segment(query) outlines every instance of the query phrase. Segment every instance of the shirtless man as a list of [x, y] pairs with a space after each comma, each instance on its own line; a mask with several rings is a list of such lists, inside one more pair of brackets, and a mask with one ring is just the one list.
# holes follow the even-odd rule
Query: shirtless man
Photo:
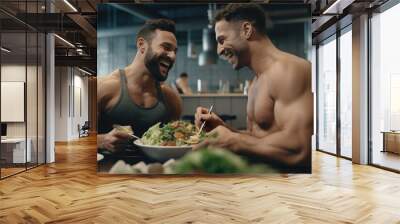
[[208, 115], [208, 109], [201, 107], [197, 108], [195, 116], [196, 125], [200, 126], [202, 122], [206, 121], [206, 129], [213, 138], [209, 138], [196, 148], [200, 148], [209, 145], [222, 147], [241, 154], [245, 154], [276, 166], [284, 171], [295, 172], [311, 172], [311, 139], [313, 124], [313, 99], [311, 89], [311, 65], [308, 61], [280, 50], [275, 47], [267, 35], [265, 23], [265, 15], [262, 7], [252, 4], [229, 4], [215, 15], [215, 28], [218, 54], [230, 63], [236, 71], [245, 66], [252, 70], [254, 77], [248, 93], [247, 114], [247, 130], [243, 131], [234, 130], [225, 123], [215, 114]]
[[134, 134], [140, 137], [150, 127], [156, 123], [179, 119], [182, 109], [182, 104], [180, 98], [171, 87], [159, 83], [167, 79], [169, 71], [175, 62], [177, 49], [177, 42], [175, 34], [175, 25], [173, 21], [162, 19], [148, 20], [138, 33], [136, 39], [137, 53], [132, 63], [122, 70], [117, 70], [108, 75], [103, 78], [98, 79], [98, 90], [97, 94], [98, 114], [98, 148], [105, 149], [111, 151], [116, 151], [128, 147], [128, 142], [130, 138], [129, 134], [112, 127], [116, 124], [126, 126], [129, 125], [132, 127]]

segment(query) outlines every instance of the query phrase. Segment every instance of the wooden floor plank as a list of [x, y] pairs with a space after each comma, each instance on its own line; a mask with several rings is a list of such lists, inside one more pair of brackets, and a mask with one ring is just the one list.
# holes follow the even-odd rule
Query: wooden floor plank
[[341, 159], [319, 152], [313, 152], [313, 175], [286, 175], [215, 177], [158, 177], [112, 176], [96, 175], [96, 142], [94, 136], [65, 144], [56, 144], [56, 163], [42, 166], [0, 181], [0, 223], [211, 223], [400, 223], [400, 175], [369, 166], [356, 165], [347, 160]]

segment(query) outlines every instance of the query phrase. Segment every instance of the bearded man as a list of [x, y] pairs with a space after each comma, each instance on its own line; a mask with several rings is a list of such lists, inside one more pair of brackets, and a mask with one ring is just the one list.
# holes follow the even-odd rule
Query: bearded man
[[140, 137], [151, 126], [159, 122], [165, 123], [169, 121], [179, 119], [182, 111], [182, 103], [180, 98], [171, 87], [161, 84], [167, 79], [169, 71], [175, 62], [177, 50], [177, 40], [175, 34], [175, 22], [165, 19], [156, 19], [147, 21], [137, 34], [136, 40], [137, 52], [132, 63], [123, 69], [119, 69], [104, 77], [98, 79], [97, 101], [98, 107], [98, 148], [110, 151], [116, 151], [126, 148], [129, 144], [130, 134], [120, 131], [113, 127], [116, 125], [131, 126], [135, 135]]

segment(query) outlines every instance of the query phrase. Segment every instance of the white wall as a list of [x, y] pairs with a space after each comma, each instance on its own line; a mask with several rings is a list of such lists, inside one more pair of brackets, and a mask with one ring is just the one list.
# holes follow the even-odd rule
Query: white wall
[[[38, 157], [40, 163], [44, 163], [45, 138], [44, 140], [45, 133], [44, 126], [45, 126], [44, 107], [45, 94], [44, 85], [44, 74], [40, 65], [36, 66], [21, 64], [3, 64], [1, 67], [1, 81], [22, 82], [26, 82], [26, 108], [24, 103], [20, 112], [25, 113], [25, 111], [27, 116], [25, 121], [21, 122], [7, 122], [7, 137], [12, 138], [24, 138], [26, 134], [28, 139], [30, 139], [32, 154], [32, 161], [35, 162]], [[7, 113], [13, 113], [11, 107], [1, 107], [2, 112], [7, 111]], [[20, 90], [20, 94], [24, 94], [24, 90]], [[8, 96], [2, 96], [3, 98]], [[37, 157], [37, 152], [39, 156]]]
[[82, 111], [82, 115], [80, 116], [75, 116], [80, 119], [80, 122], [83, 122], [88, 120], [88, 77], [86, 76], [84, 77], [80, 75], [75, 75], [75, 80], [74, 84], [76, 88], [77, 87], [81, 89], [81, 95]]
[[[1, 81], [14, 81], [23, 82], [27, 81], [25, 79], [26, 69], [25, 65], [11, 64], [7, 64], [9, 65], [2, 65], [1, 68]], [[10, 137], [25, 137], [25, 123], [23, 122], [7, 122], [7, 136]], [[33, 68], [28, 66], [28, 71], [32, 69]], [[7, 110], [7, 108], [1, 108], [1, 110]]]
[[69, 115], [68, 112], [69, 105], [68, 102], [69, 98], [68, 93], [69, 80], [68, 71], [68, 67], [56, 67], [55, 70], [55, 141], [68, 141], [68, 126], [67, 124]]
[[[78, 128], [78, 124], [83, 125], [85, 121], [88, 121], [88, 78], [83, 76], [84, 74], [75, 68], [69, 67], [56, 67], [55, 100], [55, 114], [56, 126], [55, 141], [67, 141], [79, 138]], [[80, 114], [79, 105], [82, 111]]]
[[[25, 65], [11, 64], [7, 64], [9, 65], [2, 65], [1, 68], [1, 80], [4, 81], [20, 81], [25, 82], [25, 69], [26, 69]], [[30, 66], [28, 66], [28, 70], [32, 69], [32, 67]]]
[[[25, 72], [26, 74], [25, 68], [26, 70], [25, 65], [11, 64], [7, 65], [2, 65], [1, 68], [1, 80], [4, 81], [18, 81], [25, 82]], [[11, 123], [7, 123], [7, 136], [10, 137], [24, 137], [25, 135], [25, 123], [23, 122], [9, 122]], [[28, 71], [32, 69], [28, 66]], [[1, 110], [2, 110], [7, 108], [1, 108]]]
[[[36, 75], [36, 66], [28, 66], [16, 64], [6, 64], [1, 66], [1, 81], [20, 82], [26, 82], [25, 77], [27, 71], [28, 77], [28, 86], [32, 88], [27, 88], [27, 107], [31, 108], [26, 108], [27, 112], [28, 130], [28, 138], [31, 131], [29, 130], [35, 130], [36, 134], [36, 122], [37, 118], [36, 111], [37, 102], [36, 95], [36, 84], [37, 80], [33, 79], [31, 75]], [[25, 137], [25, 128], [26, 122], [7, 122], [7, 137]], [[10, 108], [1, 108], [1, 110], [6, 110]], [[43, 105], [37, 105], [40, 107]]]

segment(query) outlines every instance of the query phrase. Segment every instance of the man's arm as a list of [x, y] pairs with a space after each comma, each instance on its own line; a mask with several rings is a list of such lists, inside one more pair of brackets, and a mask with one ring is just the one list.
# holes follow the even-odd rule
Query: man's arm
[[312, 95], [309, 93], [302, 96], [294, 102], [288, 105], [286, 105], [282, 112], [284, 114], [290, 113], [291, 115], [286, 117], [281, 126], [281, 130], [261, 138], [243, 134], [236, 134], [235, 138], [237, 139], [234, 145], [232, 145], [234, 151], [244, 151], [259, 155], [269, 160], [272, 160], [284, 164], [288, 166], [305, 165], [310, 162], [311, 140], [313, 120], [312, 103]]
[[[118, 70], [102, 78], [98, 78], [97, 83], [97, 113], [98, 129], [101, 121], [101, 116], [104, 111], [106, 111], [107, 104], [109, 103], [116, 91], [120, 91], [119, 80], [119, 75]], [[125, 148], [127, 140], [130, 138], [130, 135], [126, 133], [114, 129], [107, 133], [97, 133], [97, 142], [98, 148], [106, 149], [110, 151], [116, 151], [122, 148]]]
[[[102, 112], [104, 109], [105, 104], [104, 102], [107, 95], [108, 88], [107, 87], [107, 82], [108, 76], [105, 77], [97, 79], [97, 121], [99, 126], [101, 121], [101, 116]], [[106, 134], [108, 133], [98, 133], [97, 136], [97, 144], [98, 148], [100, 148], [105, 149], [106, 147], [104, 143], [106, 138]]]
[[[102, 84], [102, 80], [103, 79], [99, 78], [97, 80], [97, 123], [98, 125], [101, 120], [101, 116], [102, 106], [101, 100], [102, 102], [102, 96], [101, 94], [102, 92], [101, 88]], [[97, 133], [97, 147], [100, 148], [104, 148], [103, 144], [102, 143], [104, 140], [104, 134]], [[99, 127], [97, 124], [97, 129], [99, 129]]]
[[227, 128], [231, 131], [237, 133], [246, 135], [250, 135], [251, 134], [250, 130], [247, 129], [243, 130], [239, 130], [235, 128], [224, 122], [223, 125], [223, 126]]
[[111, 101], [112, 96], [116, 91], [120, 92], [119, 79], [119, 71], [117, 70], [110, 73], [110, 74], [103, 77], [97, 79], [97, 117], [98, 121], [100, 121], [101, 115], [106, 109], [106, 107], [107, 103]]
[[312, 104], [312, 97], [311, 93], [305, 94], [300, 97], [290, 104], [282, 105], [286, 108], [281, 108], [279, 112], [283, 114], [277, 119], [280, 120], [285, 116], [285, 120], [279, 122], [280, 130], [262, 137], [257, 137], [252, 135], [244, 134], [236, 132], [232, 132], [224, 126], [219, 126], [209, 133], [211, 137], [199, 144], [196, 148], [202, 148], [208, 145], [213, 145], [229, 149], [235, 152], [239, 152], [257, 155], [262, 158], [267, 162], [273, 161], [286, 166], [303, 166], [309, 164], [311, 156], [311, 138], [313, 121]]
[[[274, 102], [274, 122], [277, 127], [274, 132], [268, 134], [263, 137], [232, 132], [226, 128], [221, 126], [216, 128], [210, 135], [217, 134], [216, 138], [207, 139], [202, 145], [214, 145], [226, 148], [236, 152], [243, 152], [258, 155], [268, 161], [272, 161], [289, 166], [297, 166], [309, 164], [311, 157], [311, 139], [313, 124], [313, 99], [311, 91], [311, 78], [309, 67], [306, 65], [298, 69], [296, 69], [301, 72], [289, 77], [290, 71], [284, 70], [288, 78], [283, 82], [278, 78], [274, 80], [276, 84], [280, 88], [275, 88], [272, 91]], [[251, 127], [247, 129], [251, 130]]]

